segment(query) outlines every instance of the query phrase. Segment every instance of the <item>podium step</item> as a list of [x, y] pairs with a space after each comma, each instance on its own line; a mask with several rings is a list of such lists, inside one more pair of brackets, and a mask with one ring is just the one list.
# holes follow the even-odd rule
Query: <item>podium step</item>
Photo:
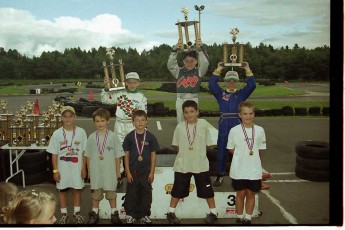
[[[169, 207], [171, 195], [170, 195], [174, 179], [174, 174], [173, 167], [156, 167], [155, 174], [155, 179], [153, 183], [153, 201], [151, 207], [151, 219], [164, 219]], [[192, 176], [189, 196], [183, 199], [181, 199], [176, 209], [176, 216], [182, 219], [204, 218], [209, 211], [206, 200], [198, 198], [196, 194], [196, 190], [194, 178]], [[214, 187], [215, 195], [215, 200], [218, 213], [218, 218], [235, 218], [235, 202], [236, 192], [232, 189], [231, 182], [229, 177], [224, 177], [224, 181], [221, 187]], [[117, 190], [117, 206], [119, 210], [120, 219], [125, 219], [126, 214], [123, 205], [125, 199], [126, 181], [124, 178], [123, 185]], [[104, 198], [100, 203], [100, 209], [99, 213], [101, 219], [110, 219], [110, 207], [109, 202]], [[252, 217], [258, 217], [258, 208], [259, 200], [257, 194], [255, 197], [255, 205]]]

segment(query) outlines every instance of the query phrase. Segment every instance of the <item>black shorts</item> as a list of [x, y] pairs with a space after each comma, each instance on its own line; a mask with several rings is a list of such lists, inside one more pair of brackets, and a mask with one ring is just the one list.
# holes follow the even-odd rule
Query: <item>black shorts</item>
[[173, 198], [184, 198], [189, 196], [190, 184], [191, 177], [194, 176], [197, 192], [197, 197], [207, 199], [205, 198], [210, 198], [214, 197], [214, 193], [209, 172], [210, 171], [205, 171], [207, 172], [195, 173], [183, 173], [175, 172], [174, 175], [174, 183], [171, 194]]
[[259, 192], [261, 188], [261, 180], [242, 180], [232, 179], [232, 186], [235, 191], [239, 191], [247, 189], [251, 190], [253, 192]]

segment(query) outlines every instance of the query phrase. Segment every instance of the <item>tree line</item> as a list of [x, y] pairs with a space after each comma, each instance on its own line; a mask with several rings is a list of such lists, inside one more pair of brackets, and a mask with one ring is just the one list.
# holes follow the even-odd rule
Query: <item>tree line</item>
[[[70, 48], [66, 49], [62, 52], [56, 51], [48, 52], [44, 52], [38, 57], [34, 56], [31, 58], [21, 54], [15, 49], [6, 50], [0, 46], [0, 79], [88, 79], [92, 80], [104, 76], [102, 62], [105, 61], [109, 64], [109, 59], [106, 53], [106, 47], [93, 48], [88, 51], [77, 48]], [[293, 80], [304, 81], [328, 81], [330, 77], [329, 68], [330, 48], [327, 46], [319, 47], [312, 49], [301, 48], [296, 44], [291, 49], [287, 46], [278, 48], [274, 48], [270, 45], [261, 44], [254, 47], [249, 43], [245, 44], [244, 60], [248, 62], [258, 81], [289, 81]], [[130, 48], [126, 49], [117, 47], [111, 47], [115, 50], [114, 61], [115, 65], [119, 59], [123, 59], [125, 73], [132, 71], [138, 72], [141, 78], [145, 81], [155, 80], [168, 81], [174, 80], [167, 68], [166, 63], [173, 47], [166, 44], [162, 44], [149, 50], [145, 50], [140, 53], [134, 48]], [[204, 78], [207, 81], [219, 62], [223, 60], [223, 45], [218, 44], [208, 45], [203, 44], [207, 52], [210, 64], [208, 71]], [[182, 57], [178, 54], [178, 62], [182, 67]], [[239, 70], [240, 75], [244, 80], [244, 75], [243, 71]]]

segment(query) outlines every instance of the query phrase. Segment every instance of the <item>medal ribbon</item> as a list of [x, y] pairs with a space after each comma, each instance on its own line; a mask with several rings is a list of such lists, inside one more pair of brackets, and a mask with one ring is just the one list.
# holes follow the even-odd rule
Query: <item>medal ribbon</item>
[[141, 148], [139, 148], [139, 144], [138, 142], [137, 135], [136, 131], [134, 131], [135, 135], [136, 146], [138, 151], [139, 156], [141, 156], [144, 148], [144, 145], [146, 137], [146, 130], [145, 128], [144, 135], [142, 143]]
[[75, 135], [76, 128], [74, 127], [73, 131], [71, 144], [68, 146], [68, 142], [66, 138], [66, 133], [64, 129], [62, 129], [63, 131], [64, 140], [66, 143], [68, 150], [72, 150], [71, 149]]
[[247, 145], [250, 151], [251, 150], [253, 149], [254, 141], [255, 134], [254, 125], [252, 127], [252, 141], [253, 142], [249, 143], [249, 139], [246, 132], [245, 128], [241, 122], [241, 125], [245, 138]]
[[186, 124], [186, 129], [188, 141], [190, 146], [192, 146], [194, 142], [196, 134], [196, 130], [197, 124], [195, 124], [193, 131], [193, 139], [191, 142], [191, 138], [189, 129], [187, 121], [185, 122]]
[[101, 156], [102, 156], [102, 155], [104, 151], [105, 146], [107, 141], [108, 133], [108, 129], [107, 129], [104, 136], [102, 146], [101, 148], [99, 140], [99, 135], [97, 131], [96, 133], [96, 137], [98, 150]]

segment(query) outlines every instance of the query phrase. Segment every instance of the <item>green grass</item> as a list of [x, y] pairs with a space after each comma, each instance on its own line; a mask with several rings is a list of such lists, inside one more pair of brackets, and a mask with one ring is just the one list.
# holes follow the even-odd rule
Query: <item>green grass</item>
[[3, 86], [5, 87], [0, 87], [0, 95], [10, 95], [17, 94], [21, 95], [23, 94], [27, 94], [30, 92], [26, 89], [23, 89], [19, 88], [16, 86]]

